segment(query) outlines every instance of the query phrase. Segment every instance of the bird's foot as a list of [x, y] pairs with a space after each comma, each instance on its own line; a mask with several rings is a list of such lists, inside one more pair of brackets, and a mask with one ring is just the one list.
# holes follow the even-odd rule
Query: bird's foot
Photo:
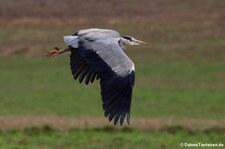
[[49, 57], [54, 57], [60, 54], [61, 53], [59, 48], [58, 47], [54, 47], [54, 50], [52, 50], [48, 52], [47, 52], [46, 56]]

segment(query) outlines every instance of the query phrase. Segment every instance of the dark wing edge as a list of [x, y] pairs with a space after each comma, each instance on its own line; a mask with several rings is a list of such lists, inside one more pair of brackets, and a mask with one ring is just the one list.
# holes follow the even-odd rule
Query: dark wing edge
[[116, 125], [120, 120], [120, 124], [122, 127], [125, 118], [126, 116], [128, 125], [130, 124], [130, 110], [132, 98], [132, 89], [134, 84], [135, 76], [135, 72], [133, 71], [131, 71], [128, 75], [124, 77], [118, 76], [114, 76], [112, 79], [108, 80], [101, 80], [101, 92], [103, 103], [103, 108], [105, 112], [104, 114], [106, 118], [107, 116], [110, 122], [113, 118], [114, 120], [114, 125]]
[[82, 58], [80, 54], [79, 49], [77, 49], [70, 47], [71, 49], [70, 62], [70, 66], [73, 76], [73, 77], [76, 81], [78, 78], [80, 83], [82, 83], [85, 79], [85, 84], [88, 85], [90, 81], [92, 84], [96, 78], [97, 79], [99, 78], [98, 76], [94, 71], [90, 65], [88, 64], [87, 63], [84, 59], [85, 58]]
[[109, 117], [108, 118], [110, 122], [113, 118], [114, 120], [114, 124], [115, 126], [120, 118], [120, 124], [122, 127], [125, 117], [127, 117], [127, 123], [130, 124], [130, 111], [132, 96], [132, 88], [134, 84], [135, 76], [134, 70], [129, 73], [129, 72], [124, 76], [120, 76], [116, 74], [96, 52], [83, 46], [82, 42], [80, 42], [80, 48], [86, 50], [81, 50], [81, 55], [94, 70], [94, 71], [98, 73], [100, 78], [101, 92], [103, 104], [103, 108], [105, 112], [105, 117]]

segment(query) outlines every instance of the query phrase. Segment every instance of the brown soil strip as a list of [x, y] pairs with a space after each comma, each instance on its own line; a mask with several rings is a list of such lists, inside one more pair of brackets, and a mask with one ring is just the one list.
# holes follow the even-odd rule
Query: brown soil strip
[[[0, 117], [0, 130], [24, 129], [26, 128], [48, 126], [52, 127], [57, 129], [64, 130], [75, 128], [97, 128], [107, 126], [113, 126], [113, 123], [109, 123], [105, 118], [82, 117], [78, 118], [50, 116], [31, 116], [29, 117]], [[178, 126], [182, 126], [189, 129], [202, 129], [216, 127], [224, 127], [225, 125], [225, 120], [212, 120], [206, 119], [208, 120], [200, 119], [171, 119], [151, 118], [132, 118], [130, 127], [133, 128], [148, 129], [153, 130], [158, 129], [163, 127]], [[118, 124], [117, 128], [121, 128]], [[126, 124], [123, 126], [127, 126]]]
[[3, 49], [1, 50], [0, 48], [0, 57], [3, 56], [19, 55], [24, 55], [29, 56], [37, 54], [39, 52], [40, 52], [38, 48], [36, 47], [25, 45], [17, 45], [19, 46]]

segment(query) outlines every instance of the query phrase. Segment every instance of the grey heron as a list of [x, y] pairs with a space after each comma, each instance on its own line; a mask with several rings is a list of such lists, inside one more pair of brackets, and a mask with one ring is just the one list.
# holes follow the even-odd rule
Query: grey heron
[[135, 72], [134, 64], [124, 51], [127, 45], [133, 45], [148, 44], [148, 43], [138, 40], [130, 36], [125, 36], [121, 37], [117, 31], [106, 29], [101, 29], [94, 28], [90, 29], [85, 29], [81, 30], [70, 36], [64, 36], [64, 42], [69, 46], [64, 49], [60, 49], [56, 46], [54, 50], [48, 52], [46, 56], [55, 56], [68, 51], [71, 51], [70, 60], [70, 65], [74, 79], [79, 81], [81, 83], [85, 80], [86, 85], [90, 82], [93, 83], [95, 79], [100, 79], [101, 93], [103, 105], [104, 114], [110, 121], [114, 119], [114, 124], [115, 126], [119, 120], [121, 125], [122, 125], [126, 116], [128, 125], [130, 122], [130, 111], [132, 95], [132, 89], [134, 85], [135, 81]]

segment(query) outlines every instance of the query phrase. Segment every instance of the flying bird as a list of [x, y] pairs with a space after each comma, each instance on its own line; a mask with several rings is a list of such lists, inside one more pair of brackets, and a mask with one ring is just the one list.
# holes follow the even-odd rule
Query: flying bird
[[126, 117], [128, 125], [130, 122], [130, 111], [132, 96], [132, 89], [134, 85], [135, 81], [135, 69], [134, 64], [124, 51], [128, 45], [138, 45], [143, 44], [148, 45], [148, 43], [138, 40], [130, 36], [121, 36], [117, 31], [106, 29], [101, 29], [93, 28], [91, 29], [85, 29], [81, 30], [70, 36], [64, 36], [64, 42], [69, 46], [64, 49], [60, 49], [57, 47], [47, 53], [47, 56], [51, 56], [53, 57], [71, 50], [70, 61], [70, 66], [73, 76], [75, 80], [79, 80], [80, 83], [84, 82], [85, 84], [92, 83], [96, 80], [100, 79], [101, 93], [103, 104], [104, 115], [111, 121], [114, 119], [114, 126], [119, 122], [122, 127], [125, 117]]

